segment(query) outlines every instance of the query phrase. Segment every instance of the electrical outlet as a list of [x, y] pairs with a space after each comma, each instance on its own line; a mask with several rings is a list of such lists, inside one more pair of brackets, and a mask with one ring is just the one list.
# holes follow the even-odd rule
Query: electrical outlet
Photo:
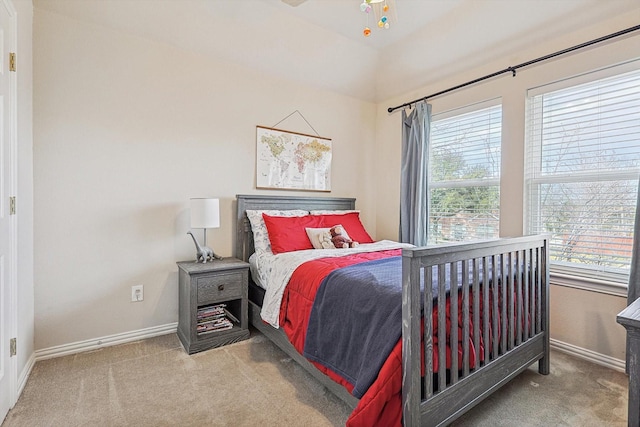
[[144, 297], [144, 294], [143, 285], [136, 285], [131, 287], [131, 301], [134, 302], [138, 302], [143, 301]]

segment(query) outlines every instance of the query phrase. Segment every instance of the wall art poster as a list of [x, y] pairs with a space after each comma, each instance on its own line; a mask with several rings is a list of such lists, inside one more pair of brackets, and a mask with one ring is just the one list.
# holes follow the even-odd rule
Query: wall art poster
[[331, 139], [265, 127], [257, 126], [257, 147], [256, 151], [257, 163], [256, 167], [257, 177], [256, 188], [289, 189], [294, 190], [331, 191], [331, 170], [332, 150]]

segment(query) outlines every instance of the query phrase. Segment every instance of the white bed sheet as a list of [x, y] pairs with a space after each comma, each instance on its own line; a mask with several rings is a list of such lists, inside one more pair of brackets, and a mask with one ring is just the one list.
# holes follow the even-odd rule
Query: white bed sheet
[[258, 257], [257, 253], [253, 253], [248, 260], [250, 268], [251, 277], [254, 283], [265, 290], [266, 288], [260, 275], [260, 269], [258, 265]]

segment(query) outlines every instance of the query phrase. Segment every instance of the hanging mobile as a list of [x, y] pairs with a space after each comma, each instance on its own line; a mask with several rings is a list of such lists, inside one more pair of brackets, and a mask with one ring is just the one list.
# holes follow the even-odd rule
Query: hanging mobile
[[[367, 14], [366, 24], [363, 30], [363, 35], [368, 38], [371, 34], [371, 30], [369, 26], [369, 14], [373, 9], [370, 3], [379, 3], [383, 0], [363, 0], [360, 6], [360, 11]], [[384, 0], [384, 4], [381, 9], [383, 13], [380, 17], [377, 22], [378, 27], [381, 28], [389, 29], [389, 19], [386, 13], [390, 10], [390, 6], [387, 4], [387, 0]], [[376, 18], [377, 20], [379, 13], [379, 9], [375, 9]]]
[[[380, 27], [384, 27], [385, 29], [389, 29], [389, 24], [388, 19], [386, 15], [383, 15], [381, 18], [379, 25]], [[389, 7], [386, 0], [385, 1], [385, 3], [382, 9], [385, 14], [389, 11]]]
[[363, 31], [363, 35], [366, 37], [370, 36], [371, 32], [371, 30], [368, 26], [369, 13], [371, 12], [372, 8], [368, 1], [371, 1], [364, 0], [362, 4], [360, 6], [360, 10], [365, 13], [367, 14], [367, 18], [366, 25]]

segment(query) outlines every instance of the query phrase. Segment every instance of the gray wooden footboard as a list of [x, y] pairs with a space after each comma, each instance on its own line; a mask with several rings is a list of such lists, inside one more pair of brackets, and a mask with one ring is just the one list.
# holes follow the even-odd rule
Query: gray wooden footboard
[[[447, 425], [538, 360], [541, 374], [549, 374], [549, 285], [547, 236], [531, 236], [403, 250], [403, 422], [405, 426]], [[246, 262], [254, 249], [251, 229], [245, 210], [250, 209], [355, 209], [355, 198], [237, 195], [237, 206], [235, 255]], [[461, 363], [453, 356], [450, 369], [438, 369], [434, 377], [433, 355], [435, 335], [439, 343], [446, 342], [445, 287], [440, 285], [438, 293], [438, 326], [434, 332], [432, 323], [433, 297], [429, 286], [424, 294], [424, 314], [421, 310], [421, 280], [431, 283], [432, 266], [437, 266], [438, 283], [445, 283], [444, 272], [451, 268], [451, 277], [457, 277], [457, 269], [475, 272], [470, 278], [463, 274], [462, 298], [451, 298], [451, 324], [459, 324], [463, 339], [459, 345], [458, 328], [451, 328], [449, 341], [452, 355], [460, 349], [463, 355]], [[250, 300], [250, 322], [352, 408], [358, 401], [302, 357], [288, 341], [284, 333], [263, 323], [259, 314], [260, 306]], [[480, 344], [489, 343], [482, 346], [482, 362], [472, 364], [471, 350], [481, 348]], [[446, 346], [439, 345], [438, 360], [446, 360]], [[422, 376], [420, 362], [422, 352], [427, 362]], [[421, 319], [428, 319], [424, 324], [424, 334], [421, 333]], [[458, 316], [458, 308], [462, 308], [462, 315]], [[491, 281], [492, 286], [482, 286]]]
[[[405, 426], [431, 425], [447, 425], [535, 362], [539, 360], [539, 373], [549, 374], [549, 305], [548, 301], [549, 285], [547, 236], [529, 236], [524, 237], [403, 250], [403, 421]], [[452, 328], [448, 338], [446, 328], [446, 299], [445, 274], [448, 269], [452, 278], [458, 277], [458, 269], [472, 274], [461, 274], [461, 298], [450, 297], [451, 324], [461, 326]], [[438, 343], [437, 357], [441, 365], [446, 359], [446, 346], [441, 343], [449, 343], [452, 356], [462, 350], [462, 360], [460, 366], [457, 357], [451, 357], [451, 366], [448, 371], [439, 367], [436, 372], [433, 365], [435, 336]], [[435, 331], [431, 321], [434, 311], [432, 289], [427, 285], [421, 295], [420, 282], [431, 283], [434, 273], [438, 284], [437, 309], [437, 327]], [[421, 375], [421, 357], [425, 361], [424, 376]], [[475, 365], [470, 362], [473, 348], [476, 356]], [[425, 320], [421, 333], [421, 318]], [[458, 328], [465, 339], [460, 339]], [[458, 313], [461, 307], [461, 319]]]

